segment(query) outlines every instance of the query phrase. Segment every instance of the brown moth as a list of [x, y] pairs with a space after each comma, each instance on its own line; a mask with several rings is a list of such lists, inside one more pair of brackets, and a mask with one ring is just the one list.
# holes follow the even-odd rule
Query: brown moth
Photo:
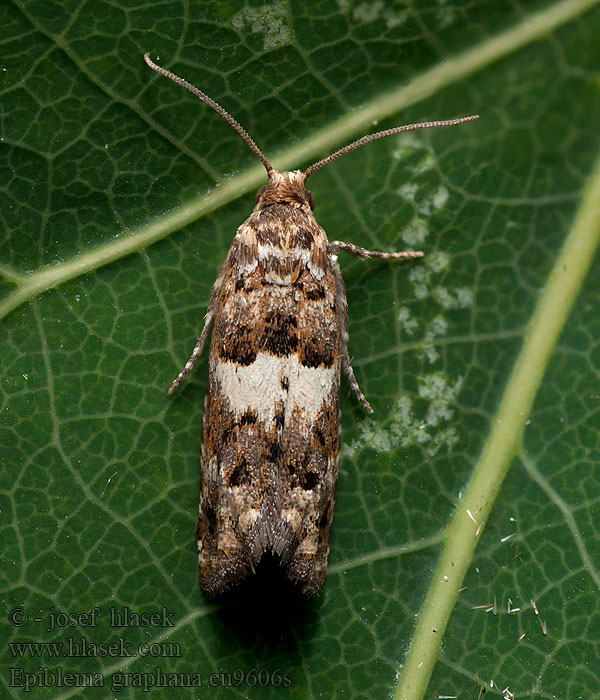
[[274, 169], [247, 132], [223, 108], [185, 80], [155, 64], [146, 53], [145, 60], [149, 67], [179, 84], [217, 111], [242, 137], [267, 170], [268, 184], [259, 190], [254, 211], [238, 229], [213, 288], [203, 329], [186, 365], [170, 387], [171, 394], [194, 367], [212, 327], [202, 438], [202, 480], [197, 533], [200, 583], [209, 596], [227, 590], [253, 571], [266, 551], [277, 555], [289, 578], [307, 595], [319, 594], [325, 580], [340, 450], [340, 377], [342, 369], [354, 393], [368, 413], [373, 413], [355, 378], [348, 353], [347, 300], [337, 255], [340, 250], [359, 257], [401, 260], [422, 257], [421, 251], [388, 253], [372, 251], [341, 241], [330, 241], [313, 216], [314, 199], [305, 181], [324, 165], [369, 142], [406, 131], [464, 123], [478, 116], [397, 127], [362, 137], [304, 170], [281, 173]]

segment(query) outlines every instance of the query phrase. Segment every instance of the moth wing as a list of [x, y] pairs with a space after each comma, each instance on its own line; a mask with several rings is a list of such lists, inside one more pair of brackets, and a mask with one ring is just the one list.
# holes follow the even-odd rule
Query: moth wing
[[[286, 487], [282, 491], [282, 505], [273, 550], [279, 555], [290, 579], [298, 583], [305, 594], [312, 595], [319, 593], [325, 580], [335, 497], [335, 489], [338, 473], [339, 447], [339, 390], [335, 389], [310, 421], [300, 412], [296, 415], [293, 426], [284, 430], [282, 438], [283, 449], [278, 468]], [[301, 392], [307, 384], [301, 373], [298, 380], [297, 392]], [[333, 380], [339, 387], [339, 373]], [[289, 390], [293, 391], [292, 381]]]
[[[315, 263], [306, 261], [306, 248], [291, 251], [283, 258], [260, 259], [256, 252], [261, 233], [245, 223], [239, 230], [225, 265], [222, 287], [218, 296], [211, 346], [203, 429], [201, 498], [198, 529], [199, 564], [202, 587], [210, 594], [216, 594], [238, 583], [255, 568], [266, 550], [278, 555], [289, 576], [308, 594], [319, 593], [325, 578], [339, 456], [340, 321], [334, 276], [330, 266], [315, 276]], [[318, 242], [321, 259], [326, 248], [326, 238]], [[275, 216], [280, 223], [284, 214]]]

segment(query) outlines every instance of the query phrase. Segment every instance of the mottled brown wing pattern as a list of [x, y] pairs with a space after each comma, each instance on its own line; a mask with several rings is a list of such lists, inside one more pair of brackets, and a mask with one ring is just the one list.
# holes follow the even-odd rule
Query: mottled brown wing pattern
[[230, 251], [216, 305], [209, 364], [209, 382], [204, 411], [201, 498], [198, 533], [200, 576], [203, 587], [212, 595], [231, 587], [253, 570], [266, 550], [278, 555], [289, 576], [307, 594], [319, 593], [325, 577], [339, 455], [339, 398], [341, 329], [335, 278], [328, 259], [326, 236], [308, 211], [282, 203], [254, 213], [238, 230]]

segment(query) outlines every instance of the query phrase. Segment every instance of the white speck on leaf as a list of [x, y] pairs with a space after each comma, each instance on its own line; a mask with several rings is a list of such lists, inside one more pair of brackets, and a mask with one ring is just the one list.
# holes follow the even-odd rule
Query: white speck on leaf
[[429, 347], [425, 349], [423, 354], [430, 364], [434, 364], [439, 358], [439, 354], [435, 347]]
[[409, 278], [413, 285], [414, 294], [417, 299], [423, 299], [430, 295], [429, 284], [431, 276], [431, 271], [424, 267], [422, 266], [412, 268], [409, 274]]
[[414, 133], [408, 132], [398, 136], [396, 146], [391, 153], [391, 157], [395, 160], [401, 161], [413, 156], [416, 151], [423, 149], [423, 144]]
[[388, 452], [399, 447], [405, 448], [418, 445], [422, 445], [428, 457], [434, 456], [443, 446], [449, 449], [459, 440], [454, 426], [444, 425], [451, 420], [454, 412], [449, 403], [456, 398], [462, 384], [462, 377], [451, 383], [441, 372], [421, 378], [418, 395], [430, 402], [427, 408], [425, 422], [422, 416], [422, 409], [417, 416], [412, 399], [408, 394], [403, 394], [399, 397], [385, 426], [371, 419], [364, 419], [360, 425], [360, 436], [348, 446], [344, 445], [342, 451], [344, 456], [353, 454], [354, 450], [364, 447], [370, 447], [379, 452]]
[[405, 241], [407, 245], [412, 246], [421, 245], [426, 239], [429, 233], [424, 220], [416, 217], [403, 229], [401, 233], [402, 239]]
[[[394, 11], [389, 5], [393, 3], [386, 3], [381, 0], [376, 0], [373, 2], [363, 2], [357, 5], [353, 11], [353, 17], [356, 21], [371, 22], [381, 19], [385, 20], [387, 28], [393, 28], [402, 24], [406, 21], [407, 13], [405, 10], [398, 12]], [[342, 9], [346, 9], [348, 5], [347, 0], [339, 0], [339, 4]]]
[[427, 216], [442, 209], [450, 197], [448, 191], [445, 187], [440, 186], [436, 191], [428, 195], [419, 206], [419, 213], [424, 216]]
[[450, 256], [446, 253], [442, 251], [436, 251], [427, 257], [427, 265], [432, 271], [437, 273], [447, 268], [449, 264], [450, 260]]
[[402, 329], [407, 335], [411, 335], [419, 326], [419, 322], [411, 316], [410, 310], [407, 306], [402, 306], [399, 310], [397, 317]]
[[444, 287], [435, 287], [433, 291], [433, 296], [443, 308], [448, 309], [467, 308], [472, 306], [473, 300], [471, 289], [462, 288], [453, 293]]
[[248, 7], [239, 12], [232, 20], [232, 25], [240, 33], [247, 24], [253, 33], [264, 35], [264, 51], [281, 47], [292, 42], [289, 28], [286, 23], [286, 3], [281, 0], [277, 0], [271, 4], [267, 4], [257, 8]]
[[412, 173], [416, 176], [426, 172], [434, 168], [436, 161], [431, 153], [426, 153], [418, 163], [414, 165], [412, 169]]
[[418, 185], [414, 183], [405, 183], [397, 190], [399, 195], [405, 199], [411, 202], [415, 202], [416, 194], [418, 190]]

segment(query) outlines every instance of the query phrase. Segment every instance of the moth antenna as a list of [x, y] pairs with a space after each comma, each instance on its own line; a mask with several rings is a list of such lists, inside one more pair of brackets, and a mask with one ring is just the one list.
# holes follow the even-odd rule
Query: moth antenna
[[464, 117], [450, 120], [428, 122], [411, 124], [392, 128], [368, 135], [364, 136], [356, 141], [349, 144], [307, 168], [304, 174], [305, 182], [314, 172], [345, 154], [376, 140], [404, 132], [435, 127], [451, 126], [478, 119], [480, 115], [472, 115]]
[[188, 90], [197, 97], [211, 107], [240, 134], [254, 154], [259, 158], [269, 174], [273, 169], [268, 160], [244, 128], [222, 107], [204, 93], [179, 76], [153, 62], [150, 58], [149, 52], [144, 55], [144, 59], [147, 65], [155, 71]]

